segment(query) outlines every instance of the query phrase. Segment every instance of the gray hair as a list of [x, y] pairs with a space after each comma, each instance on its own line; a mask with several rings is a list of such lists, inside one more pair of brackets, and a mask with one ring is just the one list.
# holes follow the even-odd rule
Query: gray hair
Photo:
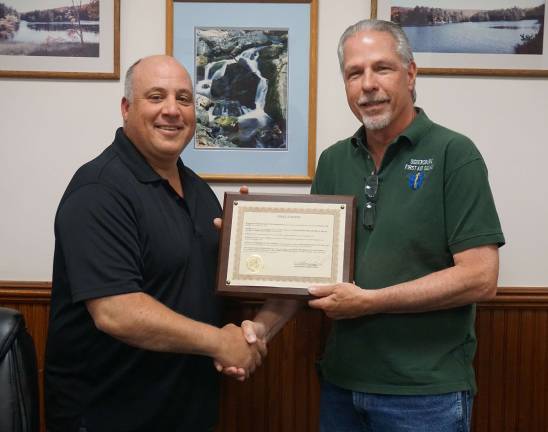
[[[345, 30], [340, 39], [337, 50], [341, 72], [344, 72], [344, 44], [349, 38], [363, 31], [373, 31], [389, 33], [396, 43], [396, 51], [400, 58], [404, 67], [408, 68], [410, 63], [414, 60], [412, 49], [408, 39], [404, 31], [398, 24], [388, 21], [373, 19], [364, 19], [350, 26]], [[416, 99], [416, 92], [414, 87], [412, 93], [413, 103]]]
[[127, 71], [125, 76], [124, 91], [124, 97], [129, 101], [127, 102], [132, 102], [133, 96], [133, 78], [135, 67], [140, 63], [142, 59], [139, 59], [131, 65]]

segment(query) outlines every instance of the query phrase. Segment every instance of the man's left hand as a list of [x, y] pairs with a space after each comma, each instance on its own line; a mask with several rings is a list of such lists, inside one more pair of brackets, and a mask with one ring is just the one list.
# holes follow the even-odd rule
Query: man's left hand
[[[214, 226], [219, 230], [221, 230], [222, 226], [222, 218], [215, 218], [213, 221]], [[242, 185], [239, 190], [240, 194], [247, 194], [249, 193], [249, 189], [247, 186], [243, 185]]]
[[333, 319], [348, 319], [360, 317], [367, 313], [368, 302], [367, 297], [368, 292], [351, 283], [340, 283], [332, 285], [309, 287], [309, 293], [318, 298], [308, 301], [310, 307], [323, 310], [327, 316]]

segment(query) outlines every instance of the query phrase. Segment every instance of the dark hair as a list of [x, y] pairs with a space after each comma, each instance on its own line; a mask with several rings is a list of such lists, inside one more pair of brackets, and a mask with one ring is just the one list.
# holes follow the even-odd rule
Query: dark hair
[[130, 102], [132, 102], [133, 94], [133, 80], [134, 70], [136, 66], [136, 65], [140, 63], [142, 59], [139, 59], [131, 65], [127, 71], [125, 76], [124, 89], [124, 97]]

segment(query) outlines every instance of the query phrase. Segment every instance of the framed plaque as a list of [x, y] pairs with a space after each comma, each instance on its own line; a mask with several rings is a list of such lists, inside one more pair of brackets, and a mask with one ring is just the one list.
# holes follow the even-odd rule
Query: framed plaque
[[217, 293], [226, 295], [261, 298], [275, 296], [304, 298], [309, 297], [307, 288], [311, 286], [351, 281], [353, 277], [355, 220], [355, 197], [338, 195], [301, 195], [225, 193], [224, 204], [223, 227], [221, 233], [219, 253], [219, 268], [217, 278]]

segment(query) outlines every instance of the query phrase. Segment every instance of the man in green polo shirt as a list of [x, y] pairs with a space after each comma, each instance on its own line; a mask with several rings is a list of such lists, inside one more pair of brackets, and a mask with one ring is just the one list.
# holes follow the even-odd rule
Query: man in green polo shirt
[[390, 22], [366, 20], [347, 28], [339, 42], [339, 58], [349, 106], [363, 125], [352, 137], [338, 142], [321, 154], [311, 193], [355, 195], [358, 200], [358, 223], [356, 229], [355, 282], [311, 288], [309, 292], [317, 298], [308, 303], [335, 320], [322, 362], [321, 431], [345, 431], [397, 432], [402, 431], [469, 431], [472, 399], [476, 389], [472, 363], [476, 346], [474, 328], [475, 302], [487, 300], [495, 296], [498, 276], [498, 247], [505, 244], [487, 178], [487, 170], [480, 153], [468, 138], [432, 122], [423, 110], [414, 106], [416, 69], [409, 43], [400, 27]]

